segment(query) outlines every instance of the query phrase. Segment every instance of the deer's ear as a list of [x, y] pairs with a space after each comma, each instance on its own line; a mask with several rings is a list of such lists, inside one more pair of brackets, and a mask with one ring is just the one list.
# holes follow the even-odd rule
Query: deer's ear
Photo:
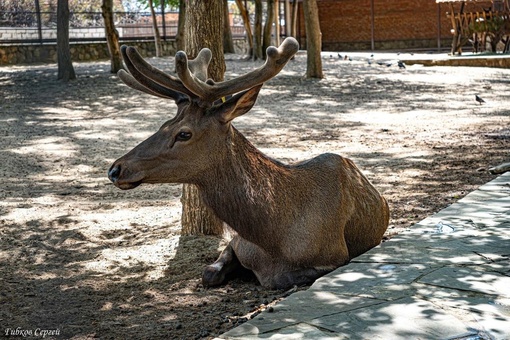
[[237, 94], [233, 96], [226, 101], [216, 109], [217, 111], [215, 112], [217, 116], [222, 123], [226, 123], [248, 112], [252, 108], [255, 103], [260, 90], [261, 90], [263, 83], [250, 89]]

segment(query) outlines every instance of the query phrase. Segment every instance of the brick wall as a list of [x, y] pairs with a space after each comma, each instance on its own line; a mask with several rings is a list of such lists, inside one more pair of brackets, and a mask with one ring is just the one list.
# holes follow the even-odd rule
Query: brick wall
[[[449, 4], [438, 4], [433, 0], [317, 0], [322, 34], [323, 50], [362, 50], [371, 48], [371, 1], [374, 5], [374, 41], [376, 49], [434, 49], [438, 47], [438, 38], [441, 42], [441, 46], [446, 49], [450, 47], [452, 37], [451, 32], [451, 20], [446, 16], [446, 12], [451, 10]], [[298, 26], [302, 48], [306, 47], [306, 36], [302, 9], [300, 9], [300, 16]], [[475, 11], [492, 6], [490, 1], [473, 3], [466, 3], [465, 11]], [[460, 4], [455, 4], [457, 12]]]

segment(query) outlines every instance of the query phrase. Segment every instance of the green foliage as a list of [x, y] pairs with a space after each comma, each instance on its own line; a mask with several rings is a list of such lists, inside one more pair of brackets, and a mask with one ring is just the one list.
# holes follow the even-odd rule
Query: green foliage
[[[15, 12], [19, 13], [26, 12], [36, 12], [35, 1], [33, 0], [0, 0], [0, 12]], [[68, 0], [70, 12], [101, 12], [102, 0]], [[41, 11], [56, 11], [58, 1], [54, 0], [47, 1], [43, 0], [39, 0]], [[123, 11], [124, 9], [121, 0], [114, 0], [113, 3], [115, 11]]]
[[32, 0], [4, 0], [0, 1], [0, 11], [5, 12], [30, 12], [35, 11], [35, 2]]
[[[178, 8], [180, 0], [152, 0], [155, 8], [159, 8], [161, 6], [161, 2], [163, 1], [165, 7], [169, 6], [173, 8]], [[145, 8], [149, 8], [149, 5], [148, 0], [137, 0], [139, 3], [145, 6]], [[186, 0], [181, 0], [184, 1]]]
[[501, 17], [495, 17], [485, 20], [480, 18], [470, 24], [469, 27], [470, 32], [477, 33], [481, 33], [485, 32], [492, 33], [496, 33], [500, 31], [505, 24], [505, 19]]

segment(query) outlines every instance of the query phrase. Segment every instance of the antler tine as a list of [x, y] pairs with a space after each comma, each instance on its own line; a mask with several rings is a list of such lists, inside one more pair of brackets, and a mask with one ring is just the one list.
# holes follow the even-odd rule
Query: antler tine
[[164, 98], [170, 98], [170, 99], [174, 98], [174, 97], [161, 94], [160, 91], [153, 91], [147, 87], [143, 85], [138, 81], [130, 74], [124, 70], [122, 69], [120, 70], [119, 70], [117, 74], [118, 76], [125, 84], [134, 89], [148, 94], [153, 95]]
[[127, 67], [132, 76], [145, 87], [154, 92], [159, 93], [165, 96], [170, 96], [174, 98], [176, 97], [172, 94], [181, 93], [189, 96], [194, 94], [185, 87], [179, 79], [174, 77], [151, 65], [144, 60], [134, 47], [122, 46], [121, 50], [123, 55], [124, 60]]
[[178, 75], [185, 87], [203, 100], [212, 102], [227, 95], [237, 93], [263, 83], [277, 75], [290, 59], [299, 49], [299, 44], [293, 37], [287, 37], [279, 48], [272, 46], [266, 49], [267, 59], [264, 65], [253, 71], [231, 80], [215, 83], [212, 79], [203, 80], [198, 78], [190, 69], [186, 54], [182, 51], [177, 53], [175, 57], [176, 69]]
[[211, 50], [207, 48], [202, 48], [194, 60], [189, 60], [188, 65], [192, 74], [200, 80], [205, 81], [208, 79], [208, 69], [210, 62], [212, 58], [212, 54]]
[[164, 98], [168, 98], [176, 100], [182, 96], [181, 94], [175, 91], [166, 88], [154, 82], [139, 72], [133, 64], [127, 55], [127, 46], [123, 45], [121, 48], [121, 52], [123, 56], [124, 61], [127, 68], [131, 73], [131, 74], [122, 69], [117, 73], [119, 77], [125, 84], [134, 89], [153, 95]]

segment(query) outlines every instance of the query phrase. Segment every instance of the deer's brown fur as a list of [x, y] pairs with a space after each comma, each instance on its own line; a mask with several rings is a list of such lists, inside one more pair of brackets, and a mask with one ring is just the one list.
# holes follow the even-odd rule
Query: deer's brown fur
[[[274, 288], [281, 288], [313, 282], [316, 278], [346, 263], [380, 243], [389, 221], [389, 211], [386, 201], [360, 171], [352, 161], [335, 154], [324, 154], [294, 165], [287, 165], [267, 157], [252, 145], [231, 123], [233, 119], [249, 111], [254, 104], [263, 82], [276, 75], [297, 50], [297, 42], [291, 38], [285, 41], [279, 49], [270, 48], [266, 64], [249, 76], [241, 76], [241, 82], [232, 81], [215, 84], [206, 78], [203, 64], [208, 62], [207, 52], [199, 54], [193, 67], [189, 67], [187, 59], [181, 55], [176, 57], [179, 78], [167, 76], [145, 64], [133, 50], [122, 49], [130, 74], [124, 72], [119, 75], [128, 85], [139, 90], [175, 100], [178, 106], [177, 116], [162, 126], [160, 130], [115, 162], [110, 169], [109, 177], [120, 189], [131, 189], [142, 183], [195, 183], [205, 203], [235, 231], [235, 236], [215, 263], [205, 268], [203, 279], [205, 286], [221, 284], [227, 274], [241, 266], [253, 271], [262, 285]], [[217, 99], [229, 94], [235, 94], [224, 103], [218, 103]]]

